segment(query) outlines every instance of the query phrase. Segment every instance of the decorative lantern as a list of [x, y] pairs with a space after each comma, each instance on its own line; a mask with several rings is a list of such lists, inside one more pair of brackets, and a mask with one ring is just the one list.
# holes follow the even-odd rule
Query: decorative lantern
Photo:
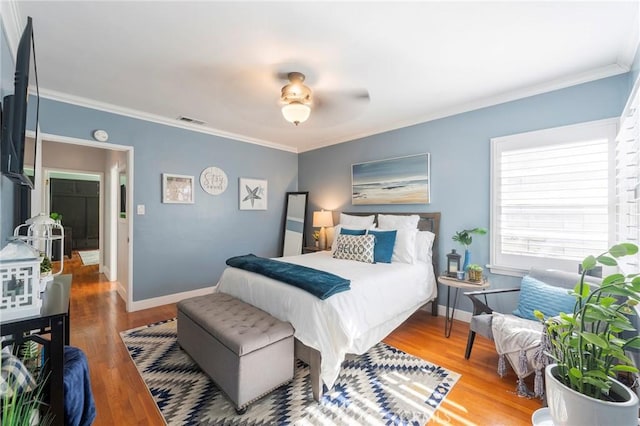
[[452, 249], [452, 252], [446, 255], [447, 259], [447, 276], [455, 278], [460, 268], [461, 255], [457, 253], [455, 249]]
[[[52, 219], [44, 213], [41, 213], [29, 219], [24, 224], [20, 225], [14, 229], [14, 238], [24, 241], [50, 260], [52, 259], [53, 244], [56, 242], [60, 245], [60, 253], [64, 253], [64, 229], [60, 223]], [[59, 275], [63, 270], [64, 256], [60, 256], [59, 269], [56, 273], [52, 271], [52, 275]]]
[[42, 303], [40, 296], [41, 289], [39, 284], [40, 274], [40, 260], [38, 252], [30, 245], [22, 241], [13, 239], [0, 252], [0, 279], [2, 287], [0, 302], [0, 318], [5, 321], [39, 314]]

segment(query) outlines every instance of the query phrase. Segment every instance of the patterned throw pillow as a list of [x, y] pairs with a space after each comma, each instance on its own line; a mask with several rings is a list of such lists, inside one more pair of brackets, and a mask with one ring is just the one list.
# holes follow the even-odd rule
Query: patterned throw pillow
[[369, 263], [374, 263], [374, 255], [375, 237], [372, 235], [351, 235], [339, 234], [337, 238], [337, 246], [335, 252], [333, 253], [333, 257], [339, 259], [352, 260]]

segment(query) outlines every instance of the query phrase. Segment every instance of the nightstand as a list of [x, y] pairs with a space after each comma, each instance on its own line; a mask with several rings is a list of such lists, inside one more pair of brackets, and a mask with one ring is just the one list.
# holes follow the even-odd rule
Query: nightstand
[[302, 250], [302, 254], [306, 254], [311, 253], [322, 251], [319, 247], [313, 246], [304, 246]]
[[[458, 301], [458, 294], [460, 288], [467, 290], [474, 289], [472, 290], [484, 289], [490, 286], [489, 281], [485, 278], [479, 282], [474, 282], [467, 280], [459, 280], [455, 278], [447, 276], [439, 276], [437, 280], [441, 284], [447, 286], [447, 301], [445, 315], [445, 337], [449, 338], [450, 336], [453, 323], [453, 319]], [[454, 302], [450, 313], [450, 293], [451, 287], [455, 288]]]

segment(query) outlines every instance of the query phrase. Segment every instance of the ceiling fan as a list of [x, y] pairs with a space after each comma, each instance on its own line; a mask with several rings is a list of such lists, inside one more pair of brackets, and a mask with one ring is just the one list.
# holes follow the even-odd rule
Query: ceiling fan
[[331, 106], [331, 99], [338, 102], [347, 103], [352, 100], [369, 101], [369, 92], [363, 89], [346, 92], [331, 92], [323, 94], [321, 93], [314, 94], [312, 90], [307, 86], [304, 83], [306, 77], [303, 73], [295, 71], [286, 73], [287, 84], [282, 87], [280, 99], [282, 104], [282, 114], [287, 121], [297, 126], [307, 120], [311, 113], [312, 107], [317, 108], [326, 108]]

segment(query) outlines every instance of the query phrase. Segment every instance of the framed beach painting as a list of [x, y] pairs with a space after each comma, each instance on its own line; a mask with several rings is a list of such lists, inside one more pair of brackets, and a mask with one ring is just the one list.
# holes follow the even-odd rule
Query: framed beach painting
[[258, 179], [240, 178], [239, 187], [239, 206], [240, 210], [267, 210], [267, 180]]
[[395, 204], [426, 204], [430, 202], [430, 153], [414, 155], [355, 164], [352, 165], [352, 205]]

